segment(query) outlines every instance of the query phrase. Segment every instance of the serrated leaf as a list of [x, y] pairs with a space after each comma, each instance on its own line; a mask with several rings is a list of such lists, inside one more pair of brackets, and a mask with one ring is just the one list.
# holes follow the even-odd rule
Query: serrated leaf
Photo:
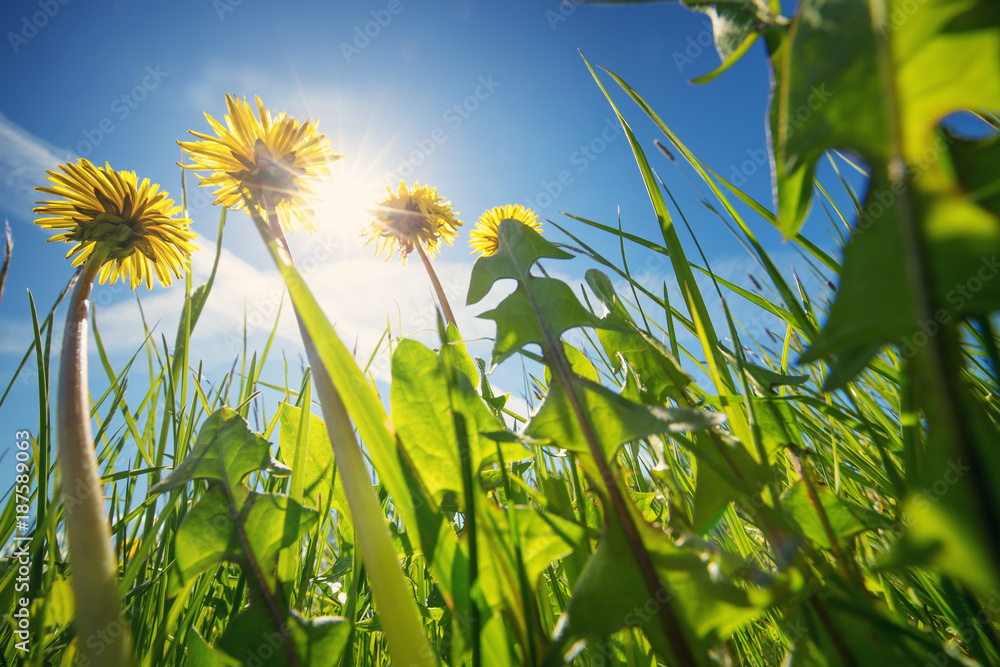
[[[285, 667], [289, 666], [284, 640], [268, 612], [258, 607], [252, 607], [238, 614], [229, 624], [217, 643], [218, 648], [250, 665], [254, 663], [271, 667]], [[328, 616], [308, 619], [302, 617], [293, 611], [285, 621], [295, 650], [303, 667], [325, 667], [338, 664], [350, 638], [351, 625], [345, 618]]]
[[[573, 380], [574, 390], [590, 420], [602, 452], [607, 459], [613, 459], [619, 445], [658, 433], [674, 433], [706, 429], [724, 422], [724, 415], [692, 408], [671, 408], [636, 403], [596, 383], [579, 378]], [[549, 439], [554, 445], [573, 451], [588, 452], [588, 446], [565, 389], [558, 383], [552, 386], [538, 411], [525, 428], [525, 435], [538, 439]]]
[[665, 346], [648, 334], [637, 329], [632, 332], [624, 332], [605, 327], [597, 330], [598, 337], [607, 354], [621, 355], [635, 373], [638, 383], [637, 387], [642, 402], [657, 405], [663, 405], [668, 398], [684, 403], [683, 392], [693, 381]]
[[208, 417], [200, 429], [196, 442], [188, 456], [163, 480], [150, 489], [149, 494], [157, 494], [181, 487], [194, 479], [207, 479], [222, 482], [232, 487], [239, 486], [246, 475], [252, 471], [263, 470], [284, 474], [289, 472], [288, 468], [271, 457], [270, 444], [265, 438], [251, 432], [244, 418], [230, 408], [221, 408]]
[[[767, 592], [742, 590], [713, 572], [719, 569], [704, 554], [686, 550], [670, 542], [666, 536], [647, 526], [642, 527], [642, 539], [651, 555], [673, 608], [678, 611], [689, 640], [712, 641], [728, 637], [732, 632], [760, 615], [768, 597]], [[607, 635], [627, 626], [642, 627], [654, 648], [664, 644], [653, 610], [664, 601], [651, 600], [620, 529], [615, 522], [609, 522], [597, 549], [588, 561], [574, 589], [567, 611], [569, 632], [575, 637], [591, 637]]]
[[794, 29], [775, 55], [780, 83], [775, 95], [774, 135], [779, 215], [785, 236], [796, 234], [807, 212], [816, 160], [830, 147], [859, 153], [871, 167], [871, 180], [858, 223], [846, 248], [841, 282], [826, 325], [802, 359], [807, 362], [874, 344], [909, 344], [920, 332], [910, 271], [912, 260], [911, 240], [905, 238], [899, 220], [912, 218], [919, 233], [932, 300], [951, 321], [968, 314], [982, 314], [1000, 308], [1000, 280], [972, 293], [959, 291], [980, 271], [997, 272], [989, 263], [1000, 251], [1000, 221], [995, 212], [970, 199], [952, 170], [949, 138], [937, 129], [943, 118], [953, 111], [977, 108], [1000, 109], [1000, 58], [982, 55], [1000, 53], [1000, 4], [986, 0], [958, 3], [947, 0], [926, 0], [915, 13], [908, 10], [903, 0], [888, 1], [884, 17], [873, 13], [868, 4], [849, 0], [808, 0], [802, 4]]
[[[817, 489], [818, 498], [835, 537], [839, 539], [850, 537], [865, 530], [889, 527], [891, 522], [879, 514], [840, 497], [824, 484]], [[812, 503], [806, 484], [800, 480], [788, 487], [781, 495], [781, 505], [802, 530], [808, 539], [825, 549], [832, 549], [831, 544], [816, 507]]]
[[579, 301], [571, 288], [560, 280], [548, 278], [531, 278], [527, 285], [523, 282], [494, 309], [480, 314], [480, 318], [495, 320], [497, 328], [491, 366], [494, 367], [526, 345], [534, 343], [541, 345], [549, 340], [557, 340], [562, 333], [572, 328], [597, 325], [598, 321]]
[[187, 635], [186, 656], [190, 667], [242, 667], [243, 663], [227, 654], [210, 646], [204, 639], [196, 628], [191, 628]]
[[564, 259], [571, 259], [572, 255], [556, 247], [531, 228], [516, 220], [502, 220], [498, 227], [499, 251], [493, 255], [481, 257], [475, 263], [470, 279], [470, 285], [466, 305], [472, 305], [482, 300], [488, 293], [497, 280], [508, 278], [519, 281], [529, 274], [531, 266], [541, 258]]
[[[175, 536], [176, 564], [182, 580], [188, 581], [201, 572], [227, 559], [245, 565], [249, 562], [240, 534], [241, 527], [255, 559], [262, 566], [268, 585], [273, 583], [272, 562], [279, 550], [297, 543], [316, 523], [319, 515], [316, 511], [303, 507], [282, 495], [254, 493], [241, 486], [228, 490], [220, 484], [213, 484], [186, 514]], [[286, 515], [289, 511], [299, 518], [291, 530], [286, 527]]]
[[[599, 373], [593, 363], [584, 352], [564, 341], [562, 343], [563, 350], [572, 370], [577, 376], [582, 377], [593, 382], [600, 382]], [[546, 385], [552, 385], [552, 372], [550, 366], [545, 366], [544, 373], [544, 377]]]
[[668, 397], [683, 403], [683, 391], [692, 381], [668, 349], [660, 342], [636, 326], [633, 319], [622, 304], [609, 278], [597, 269], [589, 269], [586, 275], [587, 281], [609, 313], [601, 320], [602, 326], [596, 331], [606, 354], [615, 364], [616, 371], [622, 370], [621, 359], [625, 360], [634, 372], [638, 399], [642, 402], [658, 405], [663, 405]]

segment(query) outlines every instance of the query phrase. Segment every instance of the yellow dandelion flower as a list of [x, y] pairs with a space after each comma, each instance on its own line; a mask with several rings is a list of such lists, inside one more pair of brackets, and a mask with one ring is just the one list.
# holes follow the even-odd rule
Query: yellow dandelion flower
[[414, 184], [411, 190], [401, 181], [397, 193], [387, 187], [388, 194], [377, 206], [373, 213], [374, 220], [364, 231], [368, 243], [376, 243], [376, 255], [387, 253], [387, 260], [397, 248], [403, 260], [419, 245], [429, 254], [439, 251], [441, 242], [451, 245], [462, 222], [457, 219], [458, 212], [453, 211], [451, 204], [438, 195], [435, 188]]
[[188, 131], [203, 141], [177, 142], [195, 163], [183, 167], [198, 171], [213, 171], [209, 177], [199, 176], [202, 186], [218, 187], [213, 193], [217, 198], [214, 203], [237, 211], [244, 208], [244, 188], [252, 205], [266, 210], [268, 203], [275, 208], [282, 226], [287, 232], [295, 232], [296, 223], [310, 232], [316, 228], [311, 209], [314, 181], [329, 174], [328, 163], [344, 157], [332, 153], [328, 137], [317, 132], [317, 125], [309, 120], [301, 123], [282, 112], [275, 119], [256, 96], [258, 118], [246, 100], [227, 94], [226, 99], [229, 113], [225, 116], [225, 127], [206, 113], [206, 117], [218, 136]]
[[484, 213], [479, 219], [476, 226], [470, 234], [469, 244], [472, 249], [472, 254], [478, 253], [484, 256], [491, 256], [499, 250], [498, 228], [501, 221], [505, 219], [515, 219], [525, 224], [541, 234], [543, 225], [538, 221], [538, 215], [532, 210], [521, 205], [504, 205], [495, 207]]
[[142, 544], [141, 538], [137, 536], [138, 537], [127, 539], [124, 545], [124, 559], [127, 561], [131, 561], [135, 556]]
[[53, 187], [36, 187], [38, 191], [62, 198], [54, 201], [39, 201], [33, 211], [42, 216], [35, 221], [42, 228], [62, 231], [48, 240], [75, 244], [67, 255], [75, 266], [82, 264], [96, 252], [105, 255], [99, 277], [99, 282], [112, 284], [120, 278], [134, 288], [143, 282], [151, 289], [154, 272], [162, 285], [170, 285], [173, 276], [183, 277], [185, 263], [195, 248], [189, 219], [171, 217], [181, 211], [160, 187], [146, 179], [139, 183], [134, 172], [114, 171], [107, 162], [103, 169], [96, 167], [84, 158], [75, 163], [66, 163], [58, 166], [62, 173], [46, 171]]

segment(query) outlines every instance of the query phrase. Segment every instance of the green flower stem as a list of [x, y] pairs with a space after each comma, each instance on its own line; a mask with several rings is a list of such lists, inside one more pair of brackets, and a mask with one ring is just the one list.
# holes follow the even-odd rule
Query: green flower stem
[[[699, 663], [685, 635], [680, 617], [670, 603], [672, 597], [659, 577], [651, 557], [642, 540], [640, 532], [614, 474], [599, 445], [588, 414], [576, 392], [572, 379], [572, 368], [560, 340], [552, 335], [547, 327], [541, 326], [544, 339], [542, 343], [543, 355], [552, 372], [553, 381], [562, 384], [607, 494], [611, 507], [622, 529], [627, 544], [634, 557], [642, 579], [652, 600], [663, 600], [657, 611], [661, 629], [675, 654], [676, 662], [683, 667], [697, 667]], [[533, 298], [531, 303], [539, 323], [546, 321]]]
[[[588, 415], [575, 391], [571, 378], [571, 366], [559, 341], [552, 340], [547, 329], [543, 328], [546, 340], [543, 350], [555, 377], [562, 383], [588, 446], [589, 451], [607, 492], [610, 503], [623, 531], [626, 542], [634, 557], [644, 583], [653, 600], [664, 600], [657, 613], [661, 628], [674, 653], [678, 664], [684, 667], [696, 667], [699, 663], [685, 636], [679, 615], [670, 604], [671, 596], [660, 579], [650, 555], [641, 539], [641, 535], [618, 484], [616, 477], [599, 446]], [[543, 317], [536, 307], [536, 315], [541, 323]]]
[[[355, 537], [375, 600], [384, 636], [394, 663], [408, 667], [434, 667], [439, 663], [428, 642], [409, 587], [402, 574], [382, 508], [370, 482], [370, 475], [353, 429], [348, 411], [302, 319], [293, 290], [293, 303], [300, 332], [310, 365], [338, 469], [355, 527]], [[274, 206], [265, 201], [266, 223], [253, 212], [255, 222], [277, 265], [288, 281], [287, 271], [296, 271]]]
[[90, 421], [87, 373], [87, 318], [92, 287], [107, 254], [98, 247], [87, 261], [69, 302], [59, 371], [57, 432], [66, 528], [68, 536], [72, 586], [76, 603], [75, 618], [78, 650], [82, 663], [112, 667], [129, 667], [133, 664], [130, 631], [122, 616], [117, 577], [118, 564], [112, 549], [110, 529], [105, 512], [103, 487], [98, 472]]
[[421, 242], [418, 239], [414, 245], [429, 276], [436, 293], [444, 314], [446, 322], [454, 325], [457, 329], [457, 324], [449, 303], [442, 286], [422, 246]]

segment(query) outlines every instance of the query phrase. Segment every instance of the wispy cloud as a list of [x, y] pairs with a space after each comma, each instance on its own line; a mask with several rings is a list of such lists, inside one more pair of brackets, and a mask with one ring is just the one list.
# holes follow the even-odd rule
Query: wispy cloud
[[[389, 359], [385, 342], [378, 344], [387, 325], [391, 327], [393, 336], [415, 336], [432, 346], [437, 341], [435, 306], [428, 280], [418, 262], [401, 266], [398, 261], [384, 263], [365, 254], [363, 249], [335, 253], [317, 251], [321, 243], [309, 240], [296, 252], [300, 267], [312, 291], [345, 344], [357, 353], [359, 363], [364, 364], [378, 347], [371, 370], [376, 379], [389, 380]], [[204, 359], [208, 364], [227, 369], [241, 353], [245, 331], [248, 350], [262, 350], [276, 323], [274, 349], [279, 356], [282, 350], [293, 360], [302, 354], [300, 337], [289, 300], [276, 269], [257, 266], [223, 248], [214, 287], [192, 337], [191, 359]], [[131, 299], [121, 299], [101, 308], [101, 287], [95, 291], [99, 325], [104, 342], [114, 341], [115, 356], [129, 357], [145, 340], [137, 303]], [[462, 333], [469, 339], [492, 336], [492, 323], [476, 318], [473, 312], [461, 312], [471, 270], [471, 262], [439, 262], [435, 263], [446, 292], [460, 313], [458, 317]], [[155, 337], [172, 343], [183, 302], [183, 289], [176, 287], [139, 293], [147, 325], [156, 327]], [[207, 279], [215, 252], [215, 245], [203, 238], [199, 242], [201, 249], [194, 255], [192, 270], [196, 286]]]
[[0, 113], [0, 211], [14, 220], [27, 221], [31, 219], [31, 211], [36, 197], [33, 188], [44, 180], [46, 169], [52, 169], [63, 160], [61, 151], [42, 139], [31, 134]]

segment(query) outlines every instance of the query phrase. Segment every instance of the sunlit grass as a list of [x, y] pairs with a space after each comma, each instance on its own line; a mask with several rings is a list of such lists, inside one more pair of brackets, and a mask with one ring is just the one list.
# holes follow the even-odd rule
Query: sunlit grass
[[[287, 287], [308, 362], [277, 357], [274, 326], [263, 346], [244, 345], [227, 371], [191, 342], [202, 315], [227, 295], [213, 289], [224, 227], [210, 279], [200, 286], [187, 273], [183, 307], [154, 331], [137, 318], [146, 340], [126, 363], [93, 321], [103, 393], [90, 396], [96, 458], [114, 554], [124, 613], [142, 667], [389, 665], [555, 666], [561, 664], [719, 666], [1000, 664], [1000, 622], [993, 579], [998, 562], [973, 494], [984, 490], [968, 460], [943, 456], [950, 441], [931, 429], [941, 390], [922, 381], [921, 366], [897, 346], [880, 346], [806, 364], [796, 362], [823, 332], [842, 262], [799, 233], [790, 240], [816, 278], [808, 281], [781, 269], [756, 232], [780, 224], [775, 215], [701, 162], [628, 84], [611, 72], [590, 70], [620, 120], [658, 226], [635, 234], [608, 220], [546, 220], [544, 236], [521, 208], [494, 209], [458, 312], [490, 320], [492, 355], [467, 346], [430, 264], [431, 242], [449, 244], [465, 231], [432, 190], [391, 194], [382, 223], [399, 227], [388, 253], [418, 251], [445, 311], [417, 340], [388, 320], [375, 349], [392, 351], [385, 383], [372, 382], [372, 358], [359, 357], [319, 306], [358, 292], [354, 283], [384, 281], [385, 263], [373, 259], [346, 284], [325, 284], [284, 242], [283, 224], [300, 214], [356, 254], [386, 186], [347, 156], [326, 179], [321, 136], [309, 127], [310, 164], [297, 162], [264, 111], [229, 105], [251, 143], [222, 131], [211, 147], [186, 147], [211, 158], [212, 185], [228, 187], [226, 205], [247, 209]], [[0, 656], [7, 664], [68, 666], [85, 648], [69, 585], [82, 571], [68, 558], [64, 535], [71, 497], [60, 493], [53, 434], [63, 415], [48, 387], [56, 304], [46, 313], [32, 304], [33, 339], [24, 345], [38, 365], [38, 432], [23, 436], [33, 461], [0, 513], [0, 536], [28, 535], [26, 560], [0, 563], [0, 597], [15, 611], [31, 601], [30, 655], [19, 652], [17, 621], [0, 626]], [[954, 389], [969, 400], [962, 415], [1000, 428], [1000, 357], [995, 317], [960, 321]], [[624, 93], [671, 144], [668, 151], [704, 198], [705, 209], [683, 211], [649, 160], [617, 96]], [[720, 234], [733, 234], [760, 269], [760, 279], [727, 281], [714, 272], [709, 245]], [[843, 226], [863, 213], [857, 193], [843, 180], [819, 188], [844, 252]], [[531, 416], [495, 389], [489, 368], [520, 373]], [[635, 249], [656, 253], [673, 271], [638, 274], [624, 260]], [[584, 285], [571, 286], [555, 277], [566, 264], [591, 266]], [[490, 310], [482, 304], [497, 280], [518, 285]], [[295, 202], [310, 186], [317, 191], [307, 210], [277, 211]], [[772, 324], [759, 340], [748, 325], [759, 312]], [[834, 174], [851, 164], [832, 152]], [[28, 503], [35, 523], [17, 526]], [[693, 220], [694, 243], [678, 229]], [[823, 385], [841, 364], [834, 391]], [[598, 242], [584, 243], [582, 229], [598, 234]]]

